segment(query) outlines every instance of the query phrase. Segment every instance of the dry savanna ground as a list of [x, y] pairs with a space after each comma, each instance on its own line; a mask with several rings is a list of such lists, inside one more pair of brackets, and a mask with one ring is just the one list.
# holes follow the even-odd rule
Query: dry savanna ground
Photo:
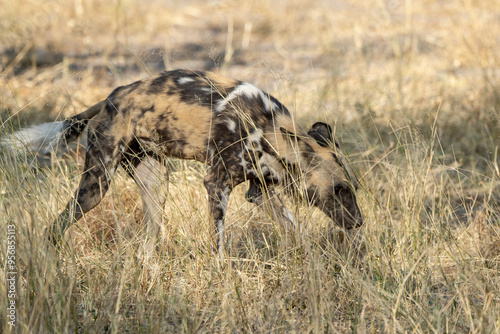
[[[299, 124], [306, 127], [319, 120], [332, 124], [362, 184], [357, 196], [366, 223], [348, 238], [320, 212], [290, 198], [284, 198], [306, 232], [300, 236], [287, 236], [265, 212], [244, 201], [245, 186], [237, 186], [229, 203], [227, 256], [221, 259], [210, 252], [207, 196], [202, 181], [206, 167], [195, 162], [173, 160], [159, 248], [153, 257], [143, 256], [144, 224], [141, 219], [141, 203], [134, 182], [119, 170], [104, 201], [67, 232], [60, 252], [46, 252], [41, 231], [58, 215], [75, 189], [83, 167], [82, 146], [76, 146], [61, 158], [44, 159], [39, 167], [29, 154], [9, 155], [2, 149], [0, 161], [0, 333], [101, 333], [239, 332], [334, 333], [500, 333], [500, 0], [350, 0], [131, 1], [74, 0], [70, 1], [2, 0], [0, 14], [0, 136], [26, 125], [72, 116], [106, 97], [113, 88], [167, 69], [183, 68], [211, 70], [251, 82], [274, 95], [292, 110]], [[9, 325], [8, 243], [9, 225], [15, 225], [15, 291], [16, 327]]]

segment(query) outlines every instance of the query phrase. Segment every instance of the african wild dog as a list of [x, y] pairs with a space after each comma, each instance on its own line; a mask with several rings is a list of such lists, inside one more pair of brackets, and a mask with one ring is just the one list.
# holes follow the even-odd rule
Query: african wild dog
[[269, 205], [271, 214], [287, 228], [296, 223], [272, 189], [277, 184], [295, 188], [295, 192], [323, 211], [339, 225], [347, 229], [360, 226], [363, 222], [355, 197], [357, 181], [333, 137], [331, 128], [323, 123], [315, 123], [307, 134], [295, 124], [288, 110], [276, 99], [253, 85], [208, 72], [187, 70], [175, 70], [117, 88], [105, 99], [84, 112], [63, 121], [39, 125], [16, 133], [3, 143], [18, 139], [43, 153], [49, 152], [58, 146], [75, 139], [88, 127], [85, 167], [78, 189], [66, 208], [53, 224], [49, 235], [52, 239], [61, 237], [65, 229], [98, 204], [108, 189], [113, 173], [120, 163], [135, 180], [142, 194], [145, 219], [154, 225], [161, 223], [161, 209], [165, 203], [165, 198], [154, 194], [166, 180], [167, 173], [164, 163], [164, 157], [198, 160], [209, 166], [204, 182], [208, 195], [211, 217], [215, 226], [214, 235], [222, 252], [224, 241], [224, 219], [229, 196], [234, 186], [246, 181], [250, 184], [246, 197], [249, 202]]

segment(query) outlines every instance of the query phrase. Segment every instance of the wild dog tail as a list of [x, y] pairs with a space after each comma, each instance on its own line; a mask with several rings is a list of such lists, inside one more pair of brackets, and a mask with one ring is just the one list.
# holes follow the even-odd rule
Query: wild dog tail
[[105, 101], [101, 101], [83, 112], [65, 120], [49, 123], [44, 123], [20, 130], [0, 140], [0, 145], [8, 148], [12, 150], [29, 150], [38, 154], [47, 154], [68, 143], [77, 139], [87, 126], [88, 122], [100, 112], [105, 105]]

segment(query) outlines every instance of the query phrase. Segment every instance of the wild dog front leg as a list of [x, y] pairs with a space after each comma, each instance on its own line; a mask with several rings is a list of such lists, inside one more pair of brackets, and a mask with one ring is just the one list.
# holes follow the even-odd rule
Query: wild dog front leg
[[214, 236], [213, 241], [222, 257], [224, 254], [225, 232], [225, 217], [229, 196], [232, 190], [231, 184], [227, 175], [224, 171], [220, 171], [217, 167], [216, 169], [210, 169], [204, 180], [204, 184], [208, 194], [209, 208], [212, 219], [215, 226]]
[[286, 231], [292, 232], [297, 224], [296, 220], [288, 209], [284, 205], [282, 201], [272, 188], [266, 187], [265, 191], [263, 190], [264, 186], [258, 180], [252, 179], [250, 182], [250, 186], [248, 191], [246, 194], [246, 198], [248, 202], [253, 203], [260, 207], [268, 206], [266, 208], [270, 214], [273, 220], [277, 221]]

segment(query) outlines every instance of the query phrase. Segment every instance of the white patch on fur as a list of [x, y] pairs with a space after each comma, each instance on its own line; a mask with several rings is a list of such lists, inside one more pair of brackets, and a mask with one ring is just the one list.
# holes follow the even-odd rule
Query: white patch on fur
[[208, 150], [209, 156], [208, 163], [211, 163], [213, 161], [214, 157], [214, 152], [213, 148], [210, 147]]
[[178, 84], [181, 85], [187, 84], [191, 82], [196, 81], [192, 78], [188, 77], [183, 77], [178, 79]]
[[248, 169], [247, 166], [249, 164], [247, 160], [245, 160], [244, 156], [244, 152], [242, 151], [240, 151], [239, 155], [238, 153], [238, 157], [240, 160], [240, 165], [245, 172], [248, 173], [252, 173], [256, 174], [253, 169], [253, 168]]
[[230, 119], [227, 122], [227, 126], [230, 131], [234, 133], [236, 132], [236, 122], [234, 120]]
[[0, 144], [13, 150], [28, 150], [43, 154], [47, 154], [56, 149], [62, 139], [62, 134], [65, 128], [65, 121], [58, 121], [60, 122], [45, 123], [33, 126], [16, 132], [0, 141]]
[[113, 158], [112, 160], [111, 156], [107, 155], [105, 155], [104, 160], [104, 164], [106, 167], [110, 165], [111, 162], [113, 162]]
[[219, 247], [218, 252], [219, 250], [219, 254], [222, 258], [224, 256], [224, 252], [225, 236], [225, 226], [224, 219], [221, 219], [217, 221], [217, 227], [219, 235]]
[[109, 182], [112, 178], [116, 170], [116, 167], [112, 167], [111, 169], [107, 170], [106, 171], [106, 177]]
[[223, 191], [221, 202], [221, 203], [223, 206], [224, 214], [227, 207], [229, 200], [230, 188], [225, 188]]
[[260, 129], [255, 129], [255, 131], [248, 136], [248, 141], [251, 143], [259, 143], [259, 147], [260, 145], [260, 141], [262, 137], [263, 133], [264, 132]]
[[[282, 212], [283, 216], [287, 218], [294, 226], [295, 227], [297, 227], [297, 223], [294, 216], [293, 215], [286, 207], [282, 206]], [[302, 233], [302, 227], [300, 224], [299, 228], [299, 232]]]
[[245, 96], [251, 99], [254, 98], [260, 98], [264, 104], [266, 111], [270, 112], [274, 109], [277, 109], [277, 105], [273, 102], [271, 100], [270, 96], [268, 96], [261, 90], [255, 86], [251, 84], [247, 83], [242, 83], [234, 88], [234, 90], [229, 94], [228, 94], [226, 98], [218, 102], [215, 107], [215, 110], [219, 112], [223, 111], [227, 104], [237, 97], [241, 96]]
[[223, 191], [218, 207], [222, 210], [224, 215], [225, 215], [227, 207], [229, 200], [230, 188], [225, 188]]

